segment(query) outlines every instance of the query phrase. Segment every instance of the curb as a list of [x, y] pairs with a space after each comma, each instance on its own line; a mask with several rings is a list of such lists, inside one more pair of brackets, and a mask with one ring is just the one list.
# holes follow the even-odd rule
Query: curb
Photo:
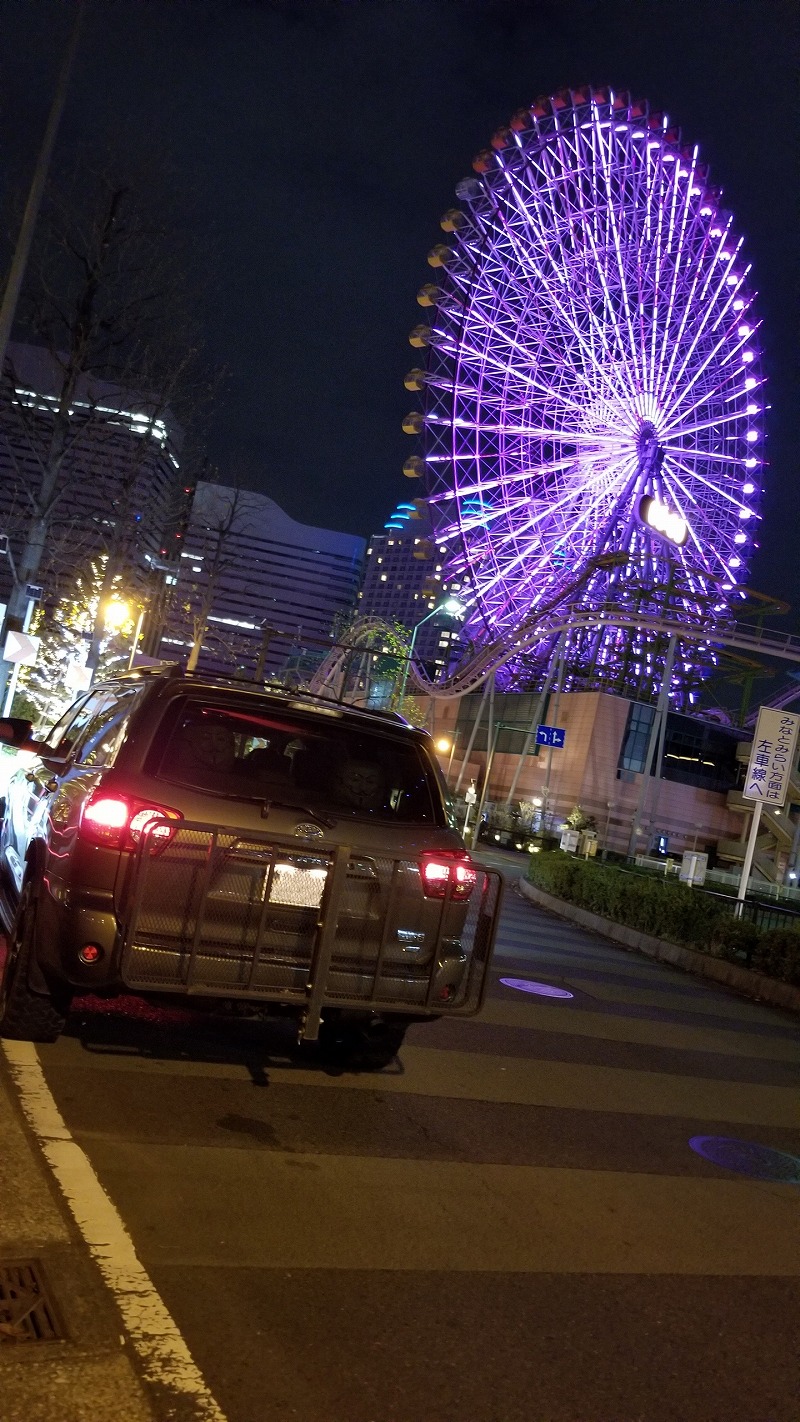
[[152, 1422], [156, 1416], [131, 1348], [122, 1333], [119, 1311], [70, 1215], [22, 1110], [7, 1054], [0, 1045], [0, 1266], [21, 1260], [33, 1265], [64, 1330], [53, 1339], [0, 1343], [0, 1417], [6, 1422]]
[[546, 893], [521, 876], [518, 882], [521, 895], [558, 916], [609, 939], [628, 949], [671, 964], [693, 974], [728, 986], [750, 998], [800, 1014], [800, 988], [703, 953], [677, 945], [599, 916]]

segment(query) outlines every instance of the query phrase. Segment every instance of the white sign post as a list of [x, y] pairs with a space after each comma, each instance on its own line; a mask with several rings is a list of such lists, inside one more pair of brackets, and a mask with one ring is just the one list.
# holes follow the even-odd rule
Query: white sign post
[[784, 805], [793, 768], [800, 718], [797, 714], [761, 706], [759, 713], [743, 791], [743, 798], [752, 801], [754, 806], [750, 830], [737, 897], [738, 901], [737, 916], [741, 915], [741, 905], [745, 898], [753, 860], [763, 804], [770, 808], [779, 809]]
[[478, 798], [474, 780], [472, 780], [465, 794], [466, 810], [464, 825], [462, 831], [462, 837], [466, 838], [472, 806], [476, 803]]

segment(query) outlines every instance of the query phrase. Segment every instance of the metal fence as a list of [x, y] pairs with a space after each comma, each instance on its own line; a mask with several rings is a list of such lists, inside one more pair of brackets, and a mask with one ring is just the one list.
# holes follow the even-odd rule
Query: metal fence
[[800, 929], [800, 913], [796, 910], [773, 903], [765, 903], [749, 898], [741, 901], [730, 895], [704, 888], [696, 888], [695, 892], [701, 893], [716, 900], [723, 910], [729, 910], [731, 914], [741, 920], [752, 923], [759, 931], [766, 931], [777, 928]]
[[419, 863], [411, 858], [365, 853], [347, 846], [318, 847], [291, 838], [183, 821], [165, 846], [147, 834], [132, 861], [121, 894], [120, 917], [123, 927], [122, 980], [132, 990], [278, 1003], [299, 1008], [305, 1039], [315, 1039], [325, 1007], [419, 1015], [473, 1015], [482, 1005], [500, 908], [502, 876], [475, 864], [476, 883], [463, 901], [452, 877], [439, 899], [424, 892]]

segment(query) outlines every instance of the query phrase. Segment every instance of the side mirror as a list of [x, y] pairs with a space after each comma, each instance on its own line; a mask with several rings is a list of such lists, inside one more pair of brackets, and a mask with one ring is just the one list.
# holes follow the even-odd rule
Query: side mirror
[[18, 749], [35, 749], [36, 745], [32, 736], [32, 723], [28, 720], [13, 717], [0, 719], [0, 743], [8, 745]]

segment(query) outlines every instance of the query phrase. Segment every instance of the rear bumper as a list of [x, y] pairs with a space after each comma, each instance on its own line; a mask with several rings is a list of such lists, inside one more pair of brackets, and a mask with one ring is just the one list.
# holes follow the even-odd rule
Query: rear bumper
[[[121, 992], [238, 1000], [293, 1010], [303, 1019], [305, 1037], [316, 1037], [323, 1012], [331, 1009], [422, 1017], [476, 1013], [482, 1004], [500, 904], [501, 877], [481, 868], [470, 900], [456, 903], [448, 892], [438, 901], [424, 897], [416, 863], [406, 860], [371, 859], [344, 846], [319, 852], [275, 836], [248, 834], [246, 843], [211, 825], [184, 823], [167, 850], [151, 855], [147, 842], [127, 863], [117, 894], [55, 895], [42, 885], [39, 954], [45, 977], [55, 977], [79, 992]], [[103, 956], [93, 965], [81, 964], [79, 954], [87, 943], [97, 944]]]

